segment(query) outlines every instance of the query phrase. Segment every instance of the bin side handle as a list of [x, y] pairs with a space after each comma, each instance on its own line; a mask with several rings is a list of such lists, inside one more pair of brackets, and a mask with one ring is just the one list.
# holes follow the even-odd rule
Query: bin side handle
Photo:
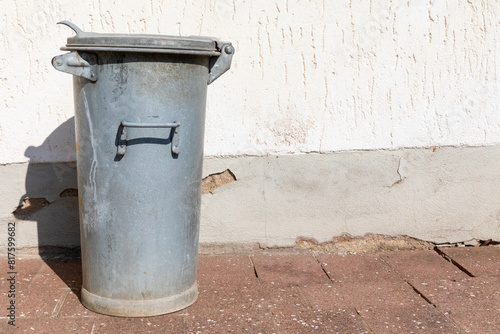
[[208, 84], [210, 84], [223, 74], [230, 69], [232, 59], [234, 52], [234, 48], [231, 43], [217, 42], [220, 49], [220, 55], [217, 57], [212, 57], [210, 61], [210, 70]]
[[117, 147], [117, 156], [122, 156], [126, 153], [127, 139], [127, 128], [174, 128], [174, 133], [172, 139], [171, 146], [171, 150], [173, 154], [179, 154], [180, 150], [179, 149], [180, 140], [179, 139], [178, 130], [180, 126], [180, 122], [164, 123], [165, 124], [134, 123], [125, 121], [121, 121], [119, 129]]

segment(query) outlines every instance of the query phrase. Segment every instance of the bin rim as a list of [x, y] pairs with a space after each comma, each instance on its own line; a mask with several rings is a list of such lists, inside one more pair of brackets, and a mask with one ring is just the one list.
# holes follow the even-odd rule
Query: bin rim
[[179, 36], [144, 34], [124, 34], [118, 33], [114, 34], [106, 33], [84, 32], [72, 23], [67, 21], [62, 21], [58, 24], [63, 24], [68, 26], [76, 32], [76, 35], [67, 38], [67, 42], [66, 46], [59, 48], [64, 51], [99, 51], [132, 52], [161, 53], [188, 54], [216, 56], [220, 56], [219, 41], [217, 38], [198, 36]]

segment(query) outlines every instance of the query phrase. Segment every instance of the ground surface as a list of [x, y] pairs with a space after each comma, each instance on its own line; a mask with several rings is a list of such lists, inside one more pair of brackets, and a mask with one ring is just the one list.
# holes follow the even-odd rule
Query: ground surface
[[428, 250], [383, 252], [358, 255], [338, 255], [322, 253], [281, 251], [257, 252], [250, 254], [201, 255], [199, 259], [199, 299], [193, 306], [173, 314], [146, 318], [118, 318], [96, 314], [84, 308], [78, 299], [81, 282], [80, 259], [61, 259], [43, 260], [38, 257], [17, 259], [16, 327], [8, 325], [5, 310], [9, 302], [6, 293], [8, 287], [6, 258], [1, 258], [0, 304], [2, 311], [0, 321], [0, 333], [264, 333], [500, 333], [500, 246], [468, 248], [443, 248], [439, 251]]

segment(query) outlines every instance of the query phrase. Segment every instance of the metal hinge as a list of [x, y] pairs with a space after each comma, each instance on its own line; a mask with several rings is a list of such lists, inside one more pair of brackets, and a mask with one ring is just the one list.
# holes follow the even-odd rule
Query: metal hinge
[[217, 57], [212, 57], [210, 64], [210, 70], [208, 84], [210, 84], [223, 74], [230, 69], [231, 64], [233, 55], [235, 50], [231, 43], [225, 42], [217, 42], [217, 45], [220, 50], [220, 55]]
[[52, 64], [54, 68], [60, 71], [85, 78], [93, 82], [97, 81], [97, 57], [95, 54], [85, 53], [81, 53], [74, 51], [69, 53], [57, 56], [52, 59]]

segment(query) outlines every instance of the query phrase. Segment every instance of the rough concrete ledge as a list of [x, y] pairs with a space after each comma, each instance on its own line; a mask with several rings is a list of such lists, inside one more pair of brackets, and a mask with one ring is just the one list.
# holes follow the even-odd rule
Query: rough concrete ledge
[[[234, 248], [243, 247], [292, 247], [299, 240], [312, 240], [319, 244], [331, 241], [333, 237], [344, 235], [361, 236], [370, 233], [391, 236], [406, 236], [435, 243], [473, 242], [477, 240], [500, 240], [500, 168], [500, 145], [491, 147], [410, 149], [391, 151], [376, 151], [253, 157], [213, 157], [205, 159], [204, 174], [206, 178], [202, 202], [201, 245]], [[11, 165], [0, 166], [0, 181], [4, 188], [0, 195], [0, 239], [6, 241], [7, 223], [15, 220], [17, 229], [17, 247], [25, 249], [44, 247], [74, 248], [79, 246], [78, 209], [75, 163], [58, 163], [53, 164]]]

